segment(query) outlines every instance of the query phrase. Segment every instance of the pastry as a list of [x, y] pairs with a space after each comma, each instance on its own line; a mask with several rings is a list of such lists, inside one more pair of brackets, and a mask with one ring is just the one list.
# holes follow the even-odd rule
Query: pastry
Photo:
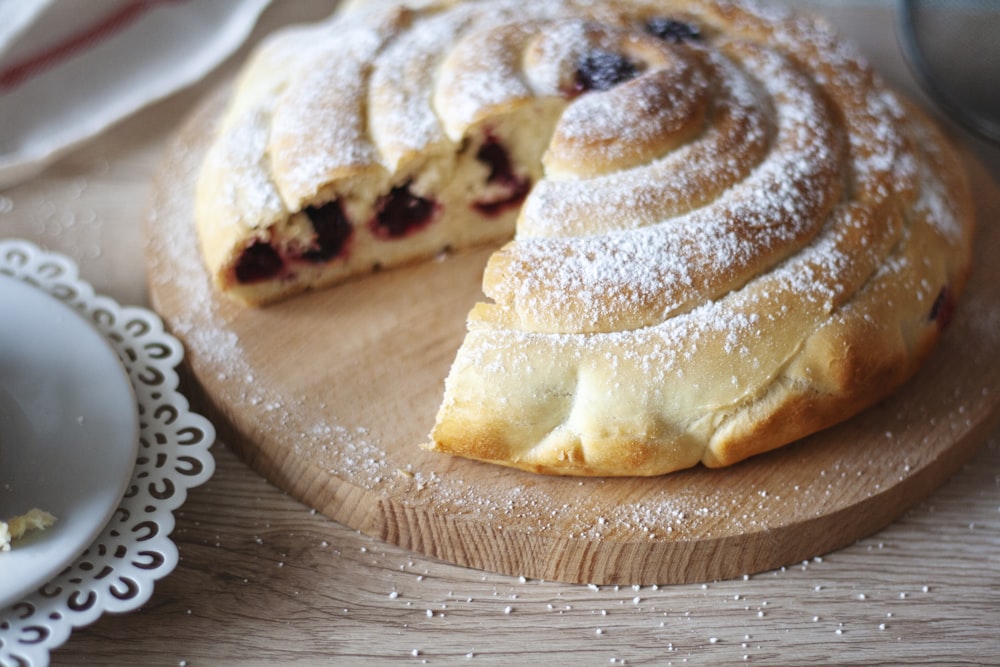
[[22, 515], [16, 516], [6, 521], [0, 521], [0, 551], [10, 551], [12, 544], [23, 537], [27, 533], [33, 531], [43, 531], [55, 524], [56, 520], [54, 516], [38, 508], [30, 510]]
[[490, 258], [482, 283], [487, 300], [472, 308], [427, 448], [544, 473], [575, 475], [656, 475], [696, 465], [727, 466], [842, 421], [887, 395], [916, 372], [948, 321], [969, 270], [974, 213], [960, 160], [930, 119], [889, 90], [864, 59], [822, 22], [739, 1], [541, 0], [534, 2], [357, 2], [322, 24], [278, 35], [258, 52], [242, 74], [199, 178], [196, 213], [205, 260], [220, 289], [256, 305], [452, 248], [514, 237]]

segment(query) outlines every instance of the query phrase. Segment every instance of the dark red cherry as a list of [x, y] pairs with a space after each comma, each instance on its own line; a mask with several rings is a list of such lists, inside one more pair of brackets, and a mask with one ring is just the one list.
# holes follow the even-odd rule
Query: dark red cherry
[[302, 254], [302, 258], [311, 262], [324, 262], [343, 254], [347, 243], [353, 232], [353, 226], [348, 220], [339, 201], [335, 200], [318, 207], [309, 206], [303, 211], [308, 217], [316, 235], [312, 247]]
[[932, 306], [928, 319], [938, 324], [939, 328], [944, 329], [951, 321], [954, 314], [956, 304], [954, 296], [949, 287], [945, 285], [940, 290]]
[[416, 195], [410, 189], [410, 181], [392, 189], [388, 194], [381, 197], [376, 204], [376, 216], [372, 223], [373, 234], [381, 238], [401, 238], [418, 231], [432, 222], [437, 205], [433, 200]]
[[489, 200], [479, 200], [473, 203], [473, 207], [482, 214], [489, 217], [495, 216], [509, 208], [519, 206], [530, 189], [530, 180], [526, 177], [519, 177], [514, 171], [509, 153], [495, 138], [489, 137], [480, 147], [476, 154], [476, 160], [489, 167], [489, 172], [486, 183], [502, 186], [502, 193]]
[[673, 43], [677, 43], [685, 41], [696, 41], [701, 39], [701, 35], [700, 28], [695, 24], [688, 23], [665, 17], [652, 17], [646, 23], [646, 31], [651, 34], [665, 41]]
[[476, 160], [484, 164], [490, 168], [490, 172], [487, 178], [487, 183], [509, 183], [516, 180], [508, 153], [498, 141], [491, 138], [482, 144], [476, 154]]
[[236, 264], [234, 272], [237, 282], [244, 284], [253, 283], [267, 280], [276, 276], [282, 271], [284, 263], [278, 251], [266, 241], [256, 240], [249, 246], [245, 248]]
[[581, 56], [577, 66], [576, 79], [576, 89], [581, 92], [591, 90], [604, 91], [633, 78], [639, 74], [639, 69], [636, 65], [621, 54], [600, 49], [596, 49], [587, 52]]

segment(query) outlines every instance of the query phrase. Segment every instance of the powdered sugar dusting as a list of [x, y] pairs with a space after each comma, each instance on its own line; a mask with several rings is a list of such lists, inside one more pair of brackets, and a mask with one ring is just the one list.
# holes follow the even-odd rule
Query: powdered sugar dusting
[[[844, 45], [824, 26], [793, 18], [765, 28], [759, 17], [741, 16], [730, 34], [714, 44], [751, 82], [755, 103], [770, 123], [765, 152], [755, 157], [751, 168], [709, 200], [671, 215], [648, 218], [649, 207], [626, 224], [608, 223], [599, 202], [645, 202], [651, 190], [611, 188], [610, 200], [600, 188], [613, 179], [587, 178], [585, 168], [572, 186], [595, 211], [552, 202], [560, 183], [545, 181], [528, 200], [516, 240], [492, 258], [484, 279], [485, 292], [496, 303], [474, 310], [468, 335], [446, 385], [442, 423], [476, 423], [469, 405], [495, 423], [533, 424], [528, 437], [511, 427], [511, 453], [502, 459], [523, 466], [594, 470], [619, 469], [602, 458], [614, 446], [650, 470], [667, 471], [701, 461], [725, 464], [727, 443], [737, 442], [762, 419], [817, 394], [872, 396], [872, 390], [852, 385], [853, 366], [877, 366], [889, 378], [912, 370], [909, 346], [935, 336], [936, 300], [962, 271], [962, 251], [929, 260], [920, 256], [941, 228], [951, 226], [957, 238], [969, 235], [969, 222], [944, 209], [933, 193], [920, 195], [919, 179], [936, 180], [908, 131], [902, 106], [850, 47]], [[641, 434], [651, 442], [634, 447], [616, 431]], [[627, 173], [628, 177], [655, 173], [649, 164]], [[937, 219], [928, 226], [910, 214], [914, 211]], [[544, 218], [565, 210], [572, 222]], [[723, 60], [715, 60], [714, 74], [727, 71]], [[773, 36], [773, 42], [757, 43], [762, 33]]]
[[[471, 532], [489, 539], [470, 543], [470, 554], [512, 544], [530, 544], [528, 566], [545, 567], [547, 550], [581, 543], [631, 554], [647, 554], [646, 545], [679, 544], [671, 553], [683, 557], [689, 540], [716, 539], [737, 533], [773, 538], [781, 529], [822, 513], [842, 510], [844, 479], [867, 475], [873, 495], [921, 471], [940, 449], [938, 440], [915, 446], [920, 440], [970, 430], [969, 398], [992, 391], [980, 378], [960, 383], [940, 406], [920, 397], [887, 402], [886, 410], [900, 414], [886, 438], [894, 447], [880, 449], [866, 462], [837, 437], [797, 453], [812, 464], [794, 483], [774, 478], [774, 467], [764, 463], [726, 471], [725, 483], [706, 492], [684, 473], [644, 486], [627, 479], [551, 480], [513, 472], [489, 475], [488, 483], [465, 466], [415, 452], [409, 443], [384, 442], [376, 425], [363, 425], [337, 410], [335, 377], [321, 415], [303, 414], [297, 407], [303, 396], [274, 391], [266, 376], [253, 368], [253, 340], [242, 340], [233, 328], [235, 310], [211, 295], [188, 228], [177, 224], [151, 248], [151, 276], [161, 292], [175, 289], [190, 299], [190, 313], [171, 314], [171, 326], [185, 338], [196, 367], [211, 366], [218, 371], [217, 381], [261, 413], [260, 429], [285, 440], [294, 458], [325, 470], [334, 486], [370, 489], [379, 504], [401, 491], [398, 514], [424, 528], [473, 524]], [[792, 328], [808, 335], [825, 313], [838, 320], [856, 316], [855, 294], [898, 298], [886, 285], [898, 276], [928, 309], [941, 284], [919, 279], [920, 259], [895, 252], [877, 269], [887, 247], [905, 250], [910, 235], [899, 216], [883, 216], [881, 192], [890, 192], [882, 178], [893, 165], [877, 156], [861, 156], [854, 140], [849, 151], [864, 175], [844, 191], [873, 193], [862, 202], [837, 200], [818, 233], [793, 255], [738, 289], [703, 302], [672, 321], [635, 331], [546, 335], [515, 330], [489, 331], [481, 349], [456, 361], [456, 369], [477, 368], [495, 376], [566, 362], [583, 378], [605, 377], [589, 391], [604, 400], [632, 391], [649, 404], [668, 401], [686, 411], [681, 388], [689, 388], [693, 404], [718, 406], [720, 380], [732, 388], [722, 397], [738, 407], [799, 358], [780, 354], [778, 339]], [[797, 193], [782, 189], [803, 171], [797, 160], [783, 172], [754, 162], [751, 178], [765, 175], [776, 180], [769, 207], [742, 209], [763, 239], [771, 232], [772, 216], [804, 213], [792, 203]], [[634, 609], [682, 615], [654, 588], [592, 587], [583, 593]], [[760, 619], [781, 615], [767, 600], [753, 599], [748, 577], [725, 585], [726, 610]], [[956, 212], [938, 193], [921, 190], [917, 214], [943, 233], [963, 234]], [[972, 333], [990, 343], [998, 336], [996, 303], [975, 300]], [[738, 638], [713, 630], [696, 641], [698, 648], [731, 646], [748, 658], [756, 648], [747, 633]], [[496, 614], [529, 614], [532, 582], [520, 577], [522, 587], [494, 606]], [[929, 176], [905, 143], [896, 144], [888, 124], [876, 134], [919, 179]], [[811, 623], [848, 636], [859, 629], [815, 615]], [[426, 603], [417, 611], [428, 622], [440, 622], [446, 606]], [[732, 261], [746, 241], [733, 237], [734, 245], [705, 246]], [[854, 603], [876, 604], [877, 585], [849, 595]], [[405, 578], [386, 598], [394, 604], [408, 604]], [[184, 211], [191, 193], [182, 191], [166, 208]], [[536, 398], [547, 392], [573, 394], [575, 385], [540, 387]], [[924, 584], [898, 594], [898, 600], [937, 590]], [[788, 569], [825, 572], [821, 558]], [[808, 589], [825, 598], [834, 588], [825, 580]], [[637, 387], [629, 368], [639, 368], [650, 383]], [[695, 281], [689, 267], [678, 267], [677, 281]], [[979, 359], [988, 366], [993, 345], [985, 344]], [[549, 603], [551, 613], [570, 612], [569, 606]], [[488, 330], [485, 324], [473, 322], [473, 338]], [[478, 589], [459, 593], [469, 598], [490, 595]], [[898, 623], [890, 616], [876, 627], [881, 631]], [[764, 130], [767, 144], [784, 136]], [[621, 249], [641, 258], [641, 248], [625, 246]], [[433, 654], [421, 643], [412, 656]], [[930, 435], [916, 427], [928, 423], [936, 425]], [[614, 631], [602, 620], [597, 635]], [[168, 216], [152, 225], [176, 222]], [[672, 642], [664, 650], [671, 655], [677, 648]], [[891, 448], [890, 457], [872, 460]], [[529, 350], [541, 340], [541, 353]], [[525, 414], [516, 404], [510, 413]], [[186, 171], [174, 180], [188, 181]]]
[[450, 51], [441, 71], [435, 94], [435, 106], [449, 135], [454, 140], [459, 140], [469, 126], [492, 111], [513, 100], [530, 98], [532, 93], [521, 77], [519, 64], [521, 51], [534, 32], [516, 23], [500, 28], [489, 28], [467, 35]]
[[574, 82], [576, 64], [592, 43], [588, 23], [580, 18], [553, 22], [537, 35], [525, 53], [524, 74], [535, 95], [558, 95], [570, 88]]
[[297, 210], [341, 169], [368, 166], [377, 162], [377, 154], [368, 134], [365, 105], [371, 61], [384, 44], [389, 26], [359, 26], [337, 37], [336, 47], [329, 47], [312, 54], [311, 60], [303, 64], [300, 78], [292, 80], [277, 103], [271, 122], [269, 149], [274, 166], [275, 179], [290, 209]]
[[389, 168], [393, 169], [401, 156], [445, 140], [445, 133], [432, 103], [435, 76], [441, 62], [461, 31], [465, 29], [475, 16], [470, 7], [459, 7], [453, 11], [421, 21], [418, 28], [406, 31], [391, 43], [375, 61], [371, 83], [369, 108], [372, 136]]
[[517, 313], [521, 328], [548, 331], [606, 331], [647, 326], [695, 305], [699, 299], [712, 298], [742, 284], [751, 275], [800, 247], [816, 233], [839, 190], [836, 186], [838, 156], [835, 135], [823, 105], [807, 82], [778, 56], [764, 52], [750, 52], [745, 58], [759, 80], [769, 82], [777, 115], [777, 137], [768, 157], [737, 187], [732, 188], [711, 205], [672, 220], [635, 230], [563, 239], [520, 239], [508, 251], [512, 265], [502, 264], [504, 272], [487, 295]]
[[[170, 306], [169, 324], [171, 332], [184, 342], [189, 363], [200, 372], [198, 382], [218, 401], [252, 410], [259, 418], [256, 428], [263, 432], [282, 433], [289, 435], [289, 450], [336, 475], [352, 470], [351, 482], [363, 488], [374, 488], [391, 477], [384, 447], [375, 432], [366, 425], [355, 425], [352, 415], [338, 415], [336, 409], [326, 409], [320, 414], [305, 413], [303, 397], [283, 392], [263, 376], [252, 350], [248, 350], [239, 333], [238, 319], [248, 314], [243, 308], [218, 295], [200, 260], [196, 238], [181, 220], [190, 220], [193, 197], [190, 188], [178, 187], [157, 190], [158, 199], [151, 208], [149, 225], [158, 230], [148, 254], [150, 265], [150, 282], [160, 285], [152, 290], [154, 294], [180, 295], [185, 307]], [[191, 184], [198, 169], [200, 156], [197, 151], [175, 149], [168, 165], [171, 170], [163, 175], [164, 182]]]
[[518, 225], [518, 237], [579, 236], [640, 227], [680, 215], [710, 202], [726, 189], [745, 177], [765, 156], [773, 131], [767, 114], [768, 102], [759, 96], [757, 86], [744, 70], [720, 53], [711, 52], [705, 56], [714, 69], [713, 83], [716, 87], [712, 110], [702, 135], [648, 164], [587, 179], [543, 180], [533, 189], [526, 202]]
[[[589, 26], [562, 18], [616, 13], [612, 5], [543, 1], [524, 8], [504, 1], [485, 14], [478, 5], [390, 12], [343, 25], [344, 37], [302, 59], [307, 66], [286, 87], [271, 115], [265, 154], [282, 198], [292, 209], [368, 185], [373, 201], [384, 183], [411, 173], [390, 174], [408, 153], [453, 159], [513, 109], [547, 94], [562, 112], [545, 165], [551, 171], [528, 199], [517, 239], [494, 258], [486, 272], [485, 291], [495, 302], [474, 310], [469, 337], [453, 372], [473, 377], [483, 396], [460, 393], [471, 411], [498, 413], [497, 424], [530, 422], [542, 432], [526, 437], [531, 452], [588, 459], [586, 432], [610, 406], [626, 406], [629, 429], [673, 441], [685, 465], [703, 456], [696, 446], [738, 426], [739, 416], [779, 395], [839, 381], [805, 352], [832, 325], [849, 328], [881, 299], [891, 304], [874, 330], [887, 339], [924, 336], [935, 295], [943, 293], [960, 270], [951, 259], [921, 263], [914, 248], [930, 245], [927, 234], [951, 235], [960, 242], [967, 233], [961, 210], [948, 207], [944, 190], [917, 186], [932, 175], [905, 121], [905, 110], [859, 56], [823, 26], [799, 19], [753, 16], [740, 3], [689, 7], [694, 19], [705, 20], [704, 40], [666, 47], [666, 61], [628, 59], [652, 39], [641, 25], [645, 17], [618, 16], [607, 35], [638, 29], [609, 60], [629, 76], [606, 93], [567, 87], [584, 69], [581, 52], [620, 43], [594, 38]], [[644, 93], [627, 110], [610, 100], [632, 89], [666, 95], [654, 105]], [[276, 429], [293, 424], [294, 407], [276, 405]], [[300, 430], [343, 438], [348, 431], [318, 425]], [[261, 142], [249, 142], [244, 162], [254, 164]], [[507, 145], [498, 154], [516, 159], [523, 147]], [[240, 347], [239, 338], [217, 342], [218, 349]], [[608, 176], [594, 175], [626, 163], [631, 168]], [[449, 393], [443, 405], [454, 409], [462, 403]], [[661, 154], [647, 146], [666, 135]], [[575, 169], [575, 155], [594, 159]], [[568, 43], [553, 44], [549, 28]], [[570, 146], [559, 161], [559, 141]]]
[[645, 162], [646, 150], [635, 155], [637, 147], [648, 146], [650, 152], [665, 142], [672, 147], [680, 144], [685, 137], [684, 131], [697, 120], [707, 104], [707, 81], [696, 63], [680, 58], [672, 58], [667, 61], [670, 67], [652, 72], [605, 92], [597, 92], [583, 96], [567, 107], [556, 128], [554, 141], [550, 149], [550, 156], [560, 144], [581, 144], [588, 147], [587, 156], [591, 169], [600, 164], [600, 173]]
[[265, 159], [267, 135], [266, 127], [270, 114], [265, 110], [253, 110], [242, 115], [234, 121], [206, 159], [219, 165], [223, 165], [234, 175], [223, 183], [215, 201], [229, 211], [230, 215], [218, 215], [219, 226], [233, 225], [252, 227], [259, 227], [284, 217], [286, 211], [281, 198], [271, 179], [269, 165]]

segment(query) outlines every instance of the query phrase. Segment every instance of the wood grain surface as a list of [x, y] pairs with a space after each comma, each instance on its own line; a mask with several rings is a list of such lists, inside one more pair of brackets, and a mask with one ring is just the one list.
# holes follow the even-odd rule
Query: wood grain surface
[[[213, 479], [192, 491], [177, 512], [172, 535], [181, 556], [177, 568], [157, 584], [149, 602], [132, 614], [109, 614], [78, 630], [52, 656], [52, 666], [243, 667], [337, 665], [588, 665], [928, 665], [1000, 665], [1000, 431], [993, 432], [953, 478], [882, 531], [822, 557], [736, 579], [674, 586], [585, 586], [496, 574], [450, 564], [361, 533], [306, 507], [253, 471], [221, 440], [213, 449], [218, 465]], [[271, 3], [244, 49], [204, 81], [129, 118], [27, 182], [0, 193], [0, 226], [4, 235], [28, 239], [49, 250], [67, 254], [80, 264], [82, 277], [121, 304], [148, 306], [143, 216], [166, 145], [195, 105], [233, 75], [251, 47], [280, 25], [321, 17], [333, 4], [328, 0]], [[800, 9], [822, 12], [861, 47], [887, 79], [919, 99], [919, 94], [893, 39], [893, 3], [871, 0], [795, 2]], [[974, 321], [980, 340], [1000, 338], [1000, 303], [983, 299]], [[1000, 149], [959, 131], [960, 140], [988, 163], [994, 179], [1000, 179]], [[979, 258], [993, 263], [989, 246], [980, 242]], [[997, 225], [995, 207], [982, 226]], [[1000, 378], [994, 378], [989, 390], [1000, 393]], [[192, 391], [195, 409], [206, 408]]]
[[[793, 445], [724, 470], [694, 469], [657, 478], [581, 479], [541, 476], [421, 451], [442, 392], [444, 378], [464, 331], [465, 313], [481, 295], [479, 287], [489, 248], [379, 273], [262, 309], [245, 308], [216, 293], [198, 256], [192, 210], [195, 171], [226, 92], [224, 88], [201, 106], [170, 145], [155, 185], [148, 227], [149, 285], [154, 307], [186, 345], [188, 365], [218, 427], [241, 456], [275, 485], [331, 518], [367, 534], [449, 562], [510, 575], [595, 584], [668, 584], [726, 579], [790, 564], [840, 548], [885, 526], [947, 479], [982, 441], [996, 419], [1000, 392], [994, 391], [1000, 371], [996, 328], [982, 327], [980, 319], [1000, 298], [1000, 265], [981, 256], [958, 315], [928, 365], [896, 395], [855, 418]], [[1000, 194], [983, 168], [969, 155], [978, 208], [997, 211]], [[982, 225], [977, 245], [984, 250], [999, 242], [996, 225]]]

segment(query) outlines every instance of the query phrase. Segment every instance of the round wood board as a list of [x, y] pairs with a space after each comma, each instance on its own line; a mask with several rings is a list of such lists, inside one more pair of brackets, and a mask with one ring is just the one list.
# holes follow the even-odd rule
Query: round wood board
[[784, 448], [720, 471], [697, 468], [656, 478], [569, 478], [544, 476], [422, 451], [437, 409], [447, 371], [464, 334], [466, 313], [481, 296], [480, 279], [491, 247], [374, 275], [262, 309], [247, 309], [215, 293], [198, 255], [192, 209], [194, 176], [225, 94], [222, 90], [191, 116], [169, 148], [156, 182], [147, 222], [147, 261], [151, 302], [186, 348], [192, 395], [212, 418], [227, 444], [274, 484], [330, 518], [375, 537], [453, 563], [506, 574], [577, 583], [667, 584], [725, 579], [778, 567], [832, 551], [879, 530], [927, 495], [956, 470], [988, 435], [1000, 411], [1000, 263], [987, 256], [1000, 244], [1000, 227], [991, 219], [1000, 208], [1000, 191], [975, 159], [968, 159], [980, 213], [976, 266], [957, 313], [940, 346], [917, 376], [889, 399], [841, 425]]

